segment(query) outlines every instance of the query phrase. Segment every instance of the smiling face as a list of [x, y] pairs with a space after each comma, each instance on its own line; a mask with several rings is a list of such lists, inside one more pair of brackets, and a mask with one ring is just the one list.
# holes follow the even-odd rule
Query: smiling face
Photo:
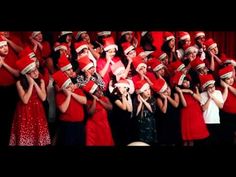
[[0, 56], [3, 56], [4, 57], [8, 54], [9, 50], [8, 45], [2, 45], [4, 46], [0, 46]]

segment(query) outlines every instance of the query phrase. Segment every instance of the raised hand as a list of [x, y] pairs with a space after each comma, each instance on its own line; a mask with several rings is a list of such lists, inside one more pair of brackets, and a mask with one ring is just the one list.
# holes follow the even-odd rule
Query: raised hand
[[25, 74], [26, 77], [29, 84], [30, 85], [34, 85], [35, 83], [34, 79], [27, 74]]
[[67, 96], [71, 96], [72, 92], [66, 89], [63, 89], [63, 91], [66, 95]]
[[178, 93], [181, 93], [182, 91], [177, 85], [175, 88]]

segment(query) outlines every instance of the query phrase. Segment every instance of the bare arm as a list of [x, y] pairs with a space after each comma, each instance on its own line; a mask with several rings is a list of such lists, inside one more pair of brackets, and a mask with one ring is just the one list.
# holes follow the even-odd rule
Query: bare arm
[[88, 45], [88, 47], [93, 56], [97, 59], [101, 58], [100, 57], [100, 54], [94, 50], [91, 46], [92, 45]]
[[110, 62], [108, 59], [104, 67], [101, 71], [99, 71], [100, 76], [103, 78], [105, 75], [109, 67], [110, 63]]
[[147, 102], [141, 97], [143, 103], [152, 114], [153, 112], [151, 105]]
[[207, 102], [203, 105], [202, 106], [202, 110], [204, 111], [208, 109], [211, 98], [208, 98]]
[[140, 112], [143, 104], [142, 101], [140, 101], [137, 109], [136, 115], [137, 117]]
[[89, 115], [91, 116], [95, 113], [96, 103], [96, 99], [94, 98], [92, 103], [89, 107], [87, 104], [87, 110]]
[[164, 98], [164, 104], [162, 100], [163, 99], [157, 98], [157, 105], [163, 113], [166, 113], [167, 109], [167, 97]]
[[4, 62], [4, 59], [2, 62], [2, 66], [4, 66], [10, 73], [16, 77], [19, 77], [19, 71], [13, 68]]
[[27, 104], [32, 94], [33, 88], [33, 83], [28, 85], [30, 86], [29, 87], [27, 91], [24, 90], [20, 82], [21, 81], [17, 81], [16, 86], [17, 86], [17, 90], [20, 98], [24, 104]]
[[36, 82], [34, 84], [36, 91], [41, 100], [44, 101], [46, 100], [46, 95], [45, 84], [43, 79], [41, 79], [40, 88]]
[[23, 49], [23, 48], [12, 41], [11, 40], [6, 38], [7, 41], [9, 45], [13, 48], [15, 52], [20, 53]]
[[177, 108], [179, 104], [179, 95], [175, 93], [174, 95], [174, 99], [173, 100], [171, 96], [167, 96], [168, 101], [173, 105], [171, 106], [175, 106], [173, 107]]
[[67, 110], [69, 106], [71, 98], [71, 92], [66, 90], [63, 91], [65, 92], [67, 96], [64, 102], [60, 105], [59, 106], [59, 110], [63, 113], [65, 113]]
[[71, 95], [76, 101], [82, 104], [86, 104], [87, 102], [87, 98], [85, 96], [81, 96], [77, 94], [72, 92]]
[[106, 110], [112, 110], [113, 107], [110, 101], [107, 99], [107, 102], [104, 101], [100, 99], [98, 99], [98, 100]]
[[184, 107], [187, 107], [187, 104], [185, 98], [184, 98], [182, 90], [178, 87], [176, 87], [176, 91], [179, 93], [180, 99], [181, 102]]

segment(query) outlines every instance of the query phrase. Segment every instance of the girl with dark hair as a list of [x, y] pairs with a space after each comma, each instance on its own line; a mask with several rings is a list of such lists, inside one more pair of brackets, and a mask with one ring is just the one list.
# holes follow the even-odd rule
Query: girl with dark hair
[[154, 42], [153, 38], [152, 33], [148, 31], [144, 31], [146, 32], [142, 32], [141, 35], [140, 45], [144, 50], [145, 51], [155, 51], [156, 49], [156, 48], [153, 44], [153, 40]]

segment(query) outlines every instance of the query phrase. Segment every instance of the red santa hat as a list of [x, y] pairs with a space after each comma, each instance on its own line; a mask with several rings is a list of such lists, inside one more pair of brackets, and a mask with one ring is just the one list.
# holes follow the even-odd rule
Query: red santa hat
[[132, 45], [131, 44], [130, 42], [125, 42], [121, 44], [122, 47], [125, 55], [126, 55], [131, 51], [136, 48]]
[[164, 79], [160, 78], [158, 78], [158, 79], [154, 81], [152, 88], [155, 92], [159, 93], [163, 93], [168, 87], [166, 81]]
[[229, 65], [219, 70], [219, 75], [221, 79], [230, 78], [233, 76], [233, 66]]
[[72, 66], [65, 54], [61, 55], [61, 56], [58, 60], [58, 65], [62, 72], [63, 71], [64, 72], [65, 71], [72, 68]]
[[142, 47], [137, 47], [136, 49], [136, 53], [137, 55], [142, 57], [143, 58], [144, 58], [153, 53], [155, 51], [144, 51]]
[[154, 58], [150, 59], [147, 63], [147, 65], [151, 67], [154, 72], [155, 72], [163, 68], [164, 66], [158, 59]]
[[77, 53], [81, 52], [80, 51], [84, 49], [88, 49], [88, 46], [87, 42], [83, 41], [78, 42], [74, 43], [74, 47]]
[[32, 59], [34, 57], [36, 57], [36, 56], [32, 49], [28, 46], [24, 48], [19, 54], [19, 58], [21, 58], [25, 56], [30, 56], [28, 57]]
[[208, 74], [204, 75], [199, 75], [201, 85], [203, 89], [204, 89], [210, 85], [215, 83], [215, 81], [212, 75], [213, 74]]
[[184, 48], [184, 53], [187, 54], [196, 52], [195, 53], [199, 52], [198, 51], [198, 49], [193, 45], [184, 45], [183, 50]]
[[36, 65], [35, 61], [34, 61], [27, 55], [28, 56], [23, 56], [25, 57], [21, 58], [18, 60], [16, 62], [17, 69], [22, 73], [20, 74], [24, 74], [23, 75], [27, 73], [36, 67]]
[[97, 32], [98, 37], [99, 36], [102, 36], [111, 35], [111, 31], [99, 31], [101, 32]]
[[32, 38], [36, 37], [37, 35], [41, 33], [41, 31], [33, 31], [31, 35]]
[[85, 72], [86, 71], [90, 68], [94, 66], [94, 65], [91, 61], [87, 55], [82, 57], [78, 60], [79, 67], [81, 70], [81, 71]]
[[67, 51], [68, 51], [69, 46], [68, 45], [67, 43], [62, 43], [56, 42], [54, 46], [54, 50], [55, 52], [59, 50], [63, 49]]
[[133, 58], [133, 62], [132, 63], [136, 71], [139, 71], [142, 66], [147, 67], [147, 65], [142, 61], [142, 57], [138, 56], [137, 56]]
[[205, 33], [202, 31], [198, 31], [194, 32], [194, 37], [195, 39], [201, 36], [205, 37]]
[[52, 76], [54, 80], [55, 81], [59, 88], [66, 89], [64, 88], [68, 87], [68, 85], [72, 83], [71, 79], [64, 73], [60, 70], [56, 72], [52, 75]]
[[163, 35], [164, 41], [168, 41], [176, 38], [174, 36], [173, 33], [169, 32], [164, 32]]
[[184, 67], [185, 69], [185, 66], [181, 61], [177, 60], [175, 61], [171, 63], [170, 62], [170, 67], [175, 71], [181, 71]]
[[136, 82], [135, 85], [135, 89], [137, 94], [143, 93], [144, 91], [150, 88], [150, 85], [144, 80], [140, 80]]
[[123, 87], [130, 88], [130, 85], [128, 80], [123, 78], [119, 78], [121, 79], [116, 83], [113, 85], [116, 87]]
[[227, 55], [223, 53], [220, 58], [223, 63], [226, 64], [230, 64], [233, 62], [230, 62], [234, 59], [227, 57]]
[[213, 39], [211, 38], [210, 38], [204, 42], [205, 45], [207, 50], [210, 50], [216, 47], [217, 47], [217, 45]]
[[95, 92], [98, 87], [98, 86], [94, 81], [90, 80], [81, 88], [86, 92], [92, 94]]
[[196, 70], [201, 69], [199, 68], [204, 68], [205, 67], [205, 63], [199, 58], [201, 57], [197, 57], [192, 61], [190, 63], [191, 67]]
[[132, 31], [122, 31], [121, 34], [121, 36], [128, 34], [132, 34], [134, 32]]
[[119, 61], [117, 62], [112, 65], [111, 64], [111, 69], [113, 74], [116, 75], [123, 71], [125, 71], [125, 67], [121, 61]]
[[143, 36], [147, 34], [149, 32], [147, 31], [142, 31], [141, 34], [141, 36]]
[[71, 31], [61, 31], [59, 38], [60, 37], [64, 35], [71, 34], [73, 34], [73, 32]]
[[180, 31], [182, 32], [179, 32], [179, 39], [182, 40], [190, 40], [191, 39], [189, 33], [184, 31]]
[[74, 32], [73, 33], [73, 34], [76, 40], [78, 40], [78, 39], [80, 36], [81, 35], [85, 33], [87, 33], [87, 31], [76, 31]]
[[171, 83], [173, 87], [177, 85], [180, 86], [183, 84], [184, 78], [187, 76], [181, 72], [177, 71], [171, 79]]
[[153, 54], [153, 56], [154, 56], [160, 60], [160, 61], [166, 58], [167, 56], [168, 55], [164, 52], [160, 50], [156, 50]]
[[0, 47], [5, 46], [3, 45], [7, 45], [7, 41], [2, 38], [0, 34]]
[[108, 37], [103, 39], [104, 43], [104, 50], [105, 52], [113, 48], [116, 48], [114, 49], [118, 50], [118, 48], [114, 41], [113, 37]]

